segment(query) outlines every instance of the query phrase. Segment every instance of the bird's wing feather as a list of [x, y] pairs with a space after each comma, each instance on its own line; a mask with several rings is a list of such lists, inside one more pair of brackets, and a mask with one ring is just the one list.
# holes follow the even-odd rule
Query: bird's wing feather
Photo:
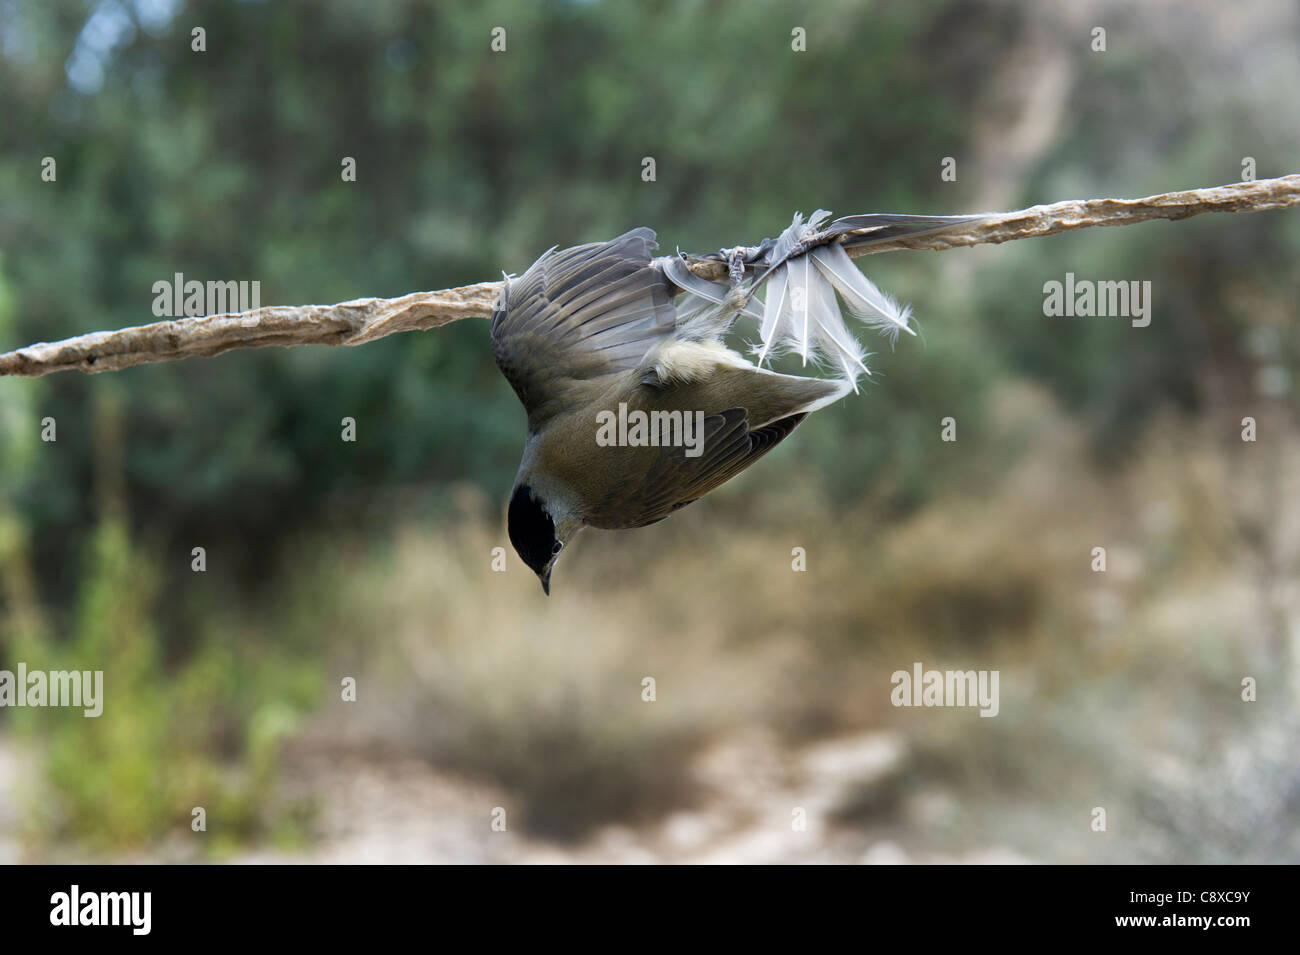
[[649, 264], [655, 245], [654, 231], [639, 227], [611, 241], [546, 252], [520, 278], [507, 280], [500, 305], [492, 315], [491, 336], [494, 358], [527, 410], [532, 430], [563, 408], [576, 389], [595, 379], [634, 370], [648, 351], [675, 330], [675, 312], [662, 273]]
[[704, 418], [705, 432], [703, 453], [697, 457], [686, 457], [684, 448], [676, 448], [670, 453], [661, 455], [642, 486], [644, 512], [654, 516], [646, 523], [651, 523], [697, 500], [743, 471], [787, 437], [806, 416], [807, 412], [787, 416], [751, 431], [745, 408], [733, 408]]

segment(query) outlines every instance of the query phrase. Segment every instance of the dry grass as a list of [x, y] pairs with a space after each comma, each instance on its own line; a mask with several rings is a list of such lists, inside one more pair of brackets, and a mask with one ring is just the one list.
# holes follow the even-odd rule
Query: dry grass
[[[1185, 842], [1140, 849], [1133, 828], [1152, 831], [1139, 806], [1160, 805], [1169, 765], [1203, 786], [1210, 770], [1191, 765], [1205, 747], [1230, 747], [1252, 720], [1284, 719], [1285, 706], [1239, 702], [1239, 678], [1263, 662], [1252, 561], [1231, 504], [1242, 480], [1212, 439], [1173, 420], [1158, 423], [1140, 455], [1112, 473], [1093, 465], [1074, 431], [1037, 392], [1016, 389], [995, 404], [990, 441], [1031, 447], [905, 521], [883, 524], [868, 503], [853, 513], [831, 516], [819, 500], [733, 490], [636, 535], [589, 533], [561, 563], [550, 600], [510, 552], [506, 573], [491, 571], [492, 547], [508, 546], [490, 503], [464, 490], [457, 518], [437, 525], [408, 523], [382, 554], [354, 555], [323, 576], [317, 560], [307, 573], [328, 582], [320, 624], [349, 672], [361, 675], [361, 702], [334, 717], [362, 733], [496, 785], [512, 796], [507, 811], [535, 833], [570, 841], [612, 821], [642, 821], [719, 796], [698, 781], [697, 755], [711, 744], [760, 727], [790, 752], [827, 735], [891, 726], [905, 734], [909, 752], [894, 774], [846, 797], [839, 819], [849, 831], [889, 828], [920, 845], [1009, 845], [1032, 858], [1124, 859], [1140, 852], [1169, 861], [1191, 852]], [[888, 675], [915, 662], [938, 668], [1001, 670], [1001, 715], [981, 720], [972, 711], [894, 709]], [[1114, 837], [1089, 831], [1089, 811], [1112, 806]], [[1095, 546], [1107, 547], [1107, 573], [1089, 569]], [[791, 548], [807, 549], [807, 572], [791, 571]], [[641, 700], [644, 677], [656, 680], [656, 702]], [[949, 805], [940, 825], [919, 806]], [[1294, 821], [1294, 806], [1272, 821]]]

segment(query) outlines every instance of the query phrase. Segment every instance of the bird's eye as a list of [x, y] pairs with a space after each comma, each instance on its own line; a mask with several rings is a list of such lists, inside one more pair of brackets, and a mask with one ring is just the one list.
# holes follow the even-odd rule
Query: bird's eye
[[553, 556], [558, 555], [564, 546], [563, 542], [556, 541], [553, 546], [551, 551]]

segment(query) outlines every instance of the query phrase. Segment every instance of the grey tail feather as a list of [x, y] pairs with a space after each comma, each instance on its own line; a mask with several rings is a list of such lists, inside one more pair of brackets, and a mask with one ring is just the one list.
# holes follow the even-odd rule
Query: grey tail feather
[[867, 214], [841, 217], [826, 227], [825, 232], [830, 235], [842, 236], [841, 243], [844, 247], [857, 247], [898, 238], [921, 235], [937, 232], [953, 226], [977, 221], [987, 217], [982, 214], [954, 216], [931, 216], [892, 214]]

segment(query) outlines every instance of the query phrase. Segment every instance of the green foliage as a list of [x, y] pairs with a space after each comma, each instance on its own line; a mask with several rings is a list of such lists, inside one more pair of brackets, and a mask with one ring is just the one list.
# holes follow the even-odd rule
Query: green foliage
[[[39, 826], [36, 838], [70, 837], [99, 850], [135, 850], [171, 835], [191, 855], [219, 854], [277, 825], [277, 817], [266, 808], [278, 766], [280, 741], [295, 728], [299, 714], [317, 700], [321, 676], [315, 664], [295, 662], [277, 650], [255, 656], [217, 632], [203, 632], [183, 662], [169, 667], [162, 658], [155, 623], [160, 595], [156, 560], [129, 541], [121, 521], [106, 520], [93, 533], [72, 635], [60, 644], [35, 631], [18, 635], [6, 667], [22, 659], [30, 669], [103, 670], [103, 710], [99, 717], [87, 717], [78, 707], [14, 710], [15, 719], [26, 737], [41, 740], [48, 794], [34, 807]], [[206, 832], [191, 832], [191, 811], [197, 806], [206, 809]]]
[[[173, 276], [260, 280], [263, 304], [330, 301], [469, 283], [524, 268], [545, 247], [611, 236], [639, 223], [658, 228], [662, 248], [706, 249], [778, 233], [796, 209], [953, 211], [960, 198], [926, 199], [935, 177], [933, 162], [960, 141], [981, 81], [967, 63], [907, 56], [908, 49], [960, 30], [961, 11], [873, 10], [849, 3], [817, 4], [799, 13], [816, 54], [795, 54], [777, 4], [434, 4], [334, 3], [306, 18], [288, 5], [197, 3], [171, 23], [141, 24], [104, 60], [102, 87], [78, 91], [44, 61], [0, 58], [2, 85], [27, 93], [7, 102], [0, 177], [8, 203], [0, 227], [15, 291], [14, 320], [0, 346], [151, 320], [152, 283]], [[392, 487], [474, 481], [495, 497], [507, 486], [517, 461], [522, 415], [490, 361], [484, 322], [468, 323], [354, 349], [248, 353], [124, 371], [127, 490], [133, 526], [172, 545], [230, 543], [247, 581], [262, 578], [281, 541], [331, 508]], [[48, 383], [46, 407], [71, 440], [37, 460], [13, 493], [36, 533], [41, 580], [66, 584], [67, 549], [91, 528], [88, 400], [98, 382], [65, 375]], [[907, 405], [883, 388], [872, 399], [882, 411], [856, 431], [873, 435], [839, 467], [839, 455], [818, 451], [836, 495], [853, 494], [854, 469], [884, 458], [885, 445], [908, 421]], [[63, 1], [50, 12], [13, 12], [17, 48], [78, 48], [82, 5]], [[41, 183], [36, 175], [43, 154], [58, 158], [58, 183]], [[360, 424], [357, 445], [339, 444], [339, 420], [348, 415]], [[208, 53], [189, 50], [190, 23], [206, 25]], [[357, 159], [358, 181], [342, 183], [339, 163], [345, 155]], [[490, 29], [507, 29], [507, 52], [489, 51]], [[641, 181], [644, 156], [657, 159], [657, 181]], [[978, 31], [971, 43], [993, 50], [996, 34]]]

